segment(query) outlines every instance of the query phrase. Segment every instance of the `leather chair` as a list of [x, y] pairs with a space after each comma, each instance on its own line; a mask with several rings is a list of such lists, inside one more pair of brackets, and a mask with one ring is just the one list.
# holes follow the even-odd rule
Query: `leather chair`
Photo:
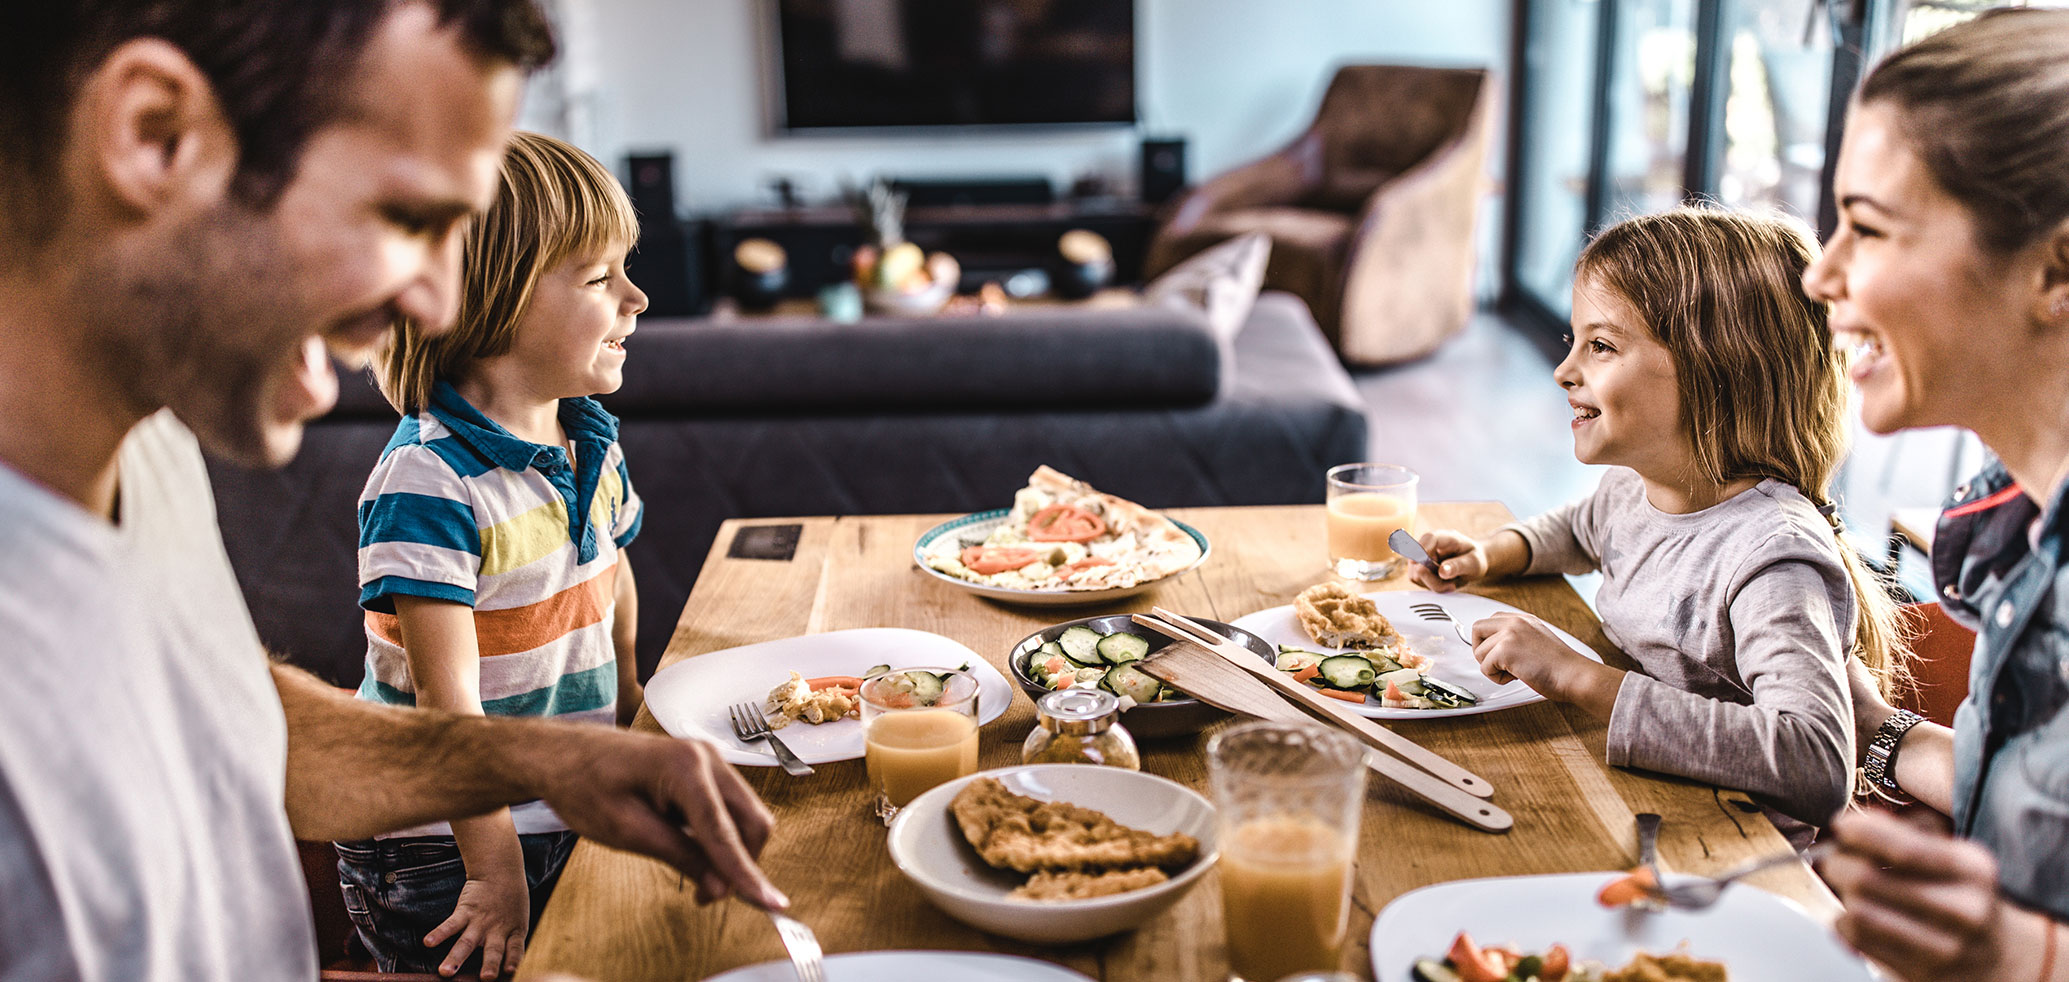
[[1282, 150], [1217, 176], [1182, 196], [1151, 244], [1145, 275], [1154, 276], [1213, 244], [1252, 230], [1267, 233], [1274, 243], [1264, 286], [1302, 296], [1345, 362], [1376, 366], [1423, 356], [1462, 327], [1472, 312], [1476, 218], [1485, 183], [1483, 171], [1492, 122], [1493, 80], [1488, 70], [1354, 64], [1338, 69], [1309, 128]]

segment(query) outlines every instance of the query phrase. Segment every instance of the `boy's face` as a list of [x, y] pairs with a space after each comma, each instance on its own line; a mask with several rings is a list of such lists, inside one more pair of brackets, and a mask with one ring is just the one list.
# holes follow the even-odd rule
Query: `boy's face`
[[505, 363], [504, 376], [522, 378], [528, 390], [545, 398], [567, 398], [610, 393], [621, 387], [626, 356], [623, 340], [634, 332], [636, 316], [647, 308], [647, 296], [626, 277], [623, 260], [628, 245], [619, 242], [588, 253], [573, 254], [540, 274], [514, 332], [510, 351], [496, 359]]
[[170, 405], [209, 450], [247, 464], [277, 466], [293, 458], [304, 422], [329, 410], [338, 388], [329, 357], [362, 366], [399, 315], [428, 324], [449, 325], [456, 305], [460, 240], [466, 219], [492, 199], [521, 84], [520, 73], [508, 63], [479, 61], [422, 5], [401, 5], [377, 27], [349, 84], [342, 113], [309, 137], [291, 181], [269, 211], [255, 211], [225, 194], [214, 203], [161, 221], [147, 242], [105, 252], [105, 279], [118, 285], [114, 305], [93, 318], [124, 368], [116, 382], [131, 387], [139, 408]]

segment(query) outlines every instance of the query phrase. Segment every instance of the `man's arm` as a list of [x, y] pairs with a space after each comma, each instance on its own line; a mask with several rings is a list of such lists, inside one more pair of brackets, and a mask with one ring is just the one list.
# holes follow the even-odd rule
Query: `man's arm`
[[467, 817], [533, 798], [544, 798], [575, 831], [608, 846], [643, 853], [675, 867], [697, 882], [699, 900], [714, 900], [736, 890], [752, 902], [780, 908], [789, 902], [754, 865], [774, 822], [762, 803], [710, 744], [589, 725], [520, 718], [486, 719], [424, 709], [403, 709], [358, 700], [301, 670], [276, 663], [272, 669], [288, 725], [286, 810], [299, 839], [352, 839], [432, 820]]

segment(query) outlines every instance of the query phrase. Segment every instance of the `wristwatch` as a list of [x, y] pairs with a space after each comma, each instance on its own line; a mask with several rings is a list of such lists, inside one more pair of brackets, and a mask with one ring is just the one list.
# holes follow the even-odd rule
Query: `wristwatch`
[[1908, 710], [1898, 709], [1881, 725], [1865, 751], [1864, 771], [1869, 781], [1876, 786], [1891, 792], [1900, 792], [1901, 788], [1896, 781], [1894, 767], [1899, 744], [1910, 729], [1924, 721], [1924, 717]]

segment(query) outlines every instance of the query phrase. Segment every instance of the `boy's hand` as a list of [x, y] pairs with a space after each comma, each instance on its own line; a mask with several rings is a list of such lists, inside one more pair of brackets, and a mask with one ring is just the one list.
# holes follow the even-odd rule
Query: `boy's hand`
[[1418, 541], [1438, 565], [1440, 575], [1433, 575], [1419, 563], [1409, 564], [1409, 574], [1412, 581], [1435, 592], [1450, 592], [1484, 576], [1488, 567], [1485, 550], [1477, 540], [1448, 528], [1424, 533]]
[[453, 937], [454, 943], [439, 967], [438, 974], [451, 978], [477, 949], [482, 956], [480, 979], [493, 981], [506, 972], [513, 973], [523, 955], [529, 919], [529, 900], [525, 874], [520, 866], [513, 876], [506, 874], [479, 879], [470, 875], [464, 884], [452, 915], [423, 938], [426, 947], [435, 947]]
[[1550, 699], [1577, 704], [1606, 719], [1624, 674], [1581, 655], [1556, 636], [1547, 624], [1535, 616], [1504, 610], [1471, 625], [1475, 656], [1484, 675], [1501, 684], [1516, 679]]
[[1834, 926], [1848, 944], [1907, 979], [1955, 982], [2036, 978], [2045, 941], [2041, 931], [2059, 929], [2045, 917], [2012, 908], [1997, 891], [1997, 861], [1980, 845], [1931, 832], [1889, 814], [1859, 809], [1842, 812], [1830, 829], [1841, 848], [1819, 868], [1846, 907]]

